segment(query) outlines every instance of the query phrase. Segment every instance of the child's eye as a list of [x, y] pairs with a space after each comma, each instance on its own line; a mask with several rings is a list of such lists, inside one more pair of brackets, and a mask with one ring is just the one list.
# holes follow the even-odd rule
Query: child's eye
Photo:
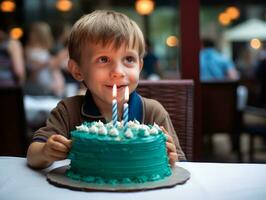
[[136, 61], [136, 58], [132, 56], [128, 56], [125, 58], [128, 63], [132, 63]]
[[109, 62], [109, 58], [105, 56], [102, 56], [97, 60], [101, 63], [105, 63]]

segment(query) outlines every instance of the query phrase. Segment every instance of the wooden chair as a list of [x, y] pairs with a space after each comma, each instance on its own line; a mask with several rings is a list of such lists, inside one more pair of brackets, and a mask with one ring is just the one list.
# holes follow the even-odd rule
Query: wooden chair
[[237, 109], [237, 91], [238, 81], [205, 81], [201, 83], [202, 99], [202, 133], [208, 137], [209, 141], [208, 141], [211, 148], [212, 148], [212, 134], [224, 132], [229, 134], [231, 138], [233, 149], [237, 151], [240, 161], [241, 159], [240, 146], [239, 142], [240, 130], [240, 115]]
[[1, 130], [0, 133], [0, 156], [25, 156], [26, 154], [27, 143], [26, 130], [26, 123], [24, 107], [23, 100], [23, 95], [22, 88], [13, 86], [0, 86], [0, 97], [1, 101], [0, 106], [1, 113], [0, 118], [0, 126]]
[[144, 97], [151, 98], [156, 100], [160, 102], [168, 112], [172, 121], [174, 127], [179, 139], [180, 144], [188, 160], [191, 161], [193, 160], [193, 80], [170, 80], [150, 81], [146, 81], [142, 80], [144, 81], [140, 81], [137, 89], [138, 93]]
[[[249, 157], [249, 162], [253, 162], [255, 161], [254, 157], [255, 151], [255, 137], [260, 136], [258, 137], [263, 137], [263, 140], [266, 136], [266, 109], [264, 108], [249, 106], [247, 106], [243, 112], [243, 117], [242, 132], [240, 133], [247, 133], [249, 136], [249, 149], [248, 153]], [[250, 117], [254, 119], [250, 120], [249, 119]]]

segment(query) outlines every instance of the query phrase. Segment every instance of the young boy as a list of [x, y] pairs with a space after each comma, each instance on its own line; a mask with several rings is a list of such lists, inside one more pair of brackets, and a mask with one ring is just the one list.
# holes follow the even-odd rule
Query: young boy
[[86, 96], [76, 96], [68, 98], [60, 102], [55, 109], [53, 109], [47, 121], [46, 126], [39, 129], [35, 134], [33, 138], [33, 142], [29, 147], [27, 155], [28, 164], [33, 167], [38, 168], [43, 168], [48, 166], [57, 160], [65, 159], [71, 147], [71, 141], [69, 138], [69, 132], [84, 121], [98, 121], [109, 122], [112, 118], [112, 88], [115, 83], [117, 86], [117, 97], [119, 114], [121, 115], [123, 108], [125, 87], [128, 86], [130, 91], [129, 108], [129, 120], [138, 119], [141, 123], [150, 124], [156, 123], [160, 125], [167, 136], [167, 146], [170, 164], [173, 166], [175, 161], [185, 159], [168, 114], [162, 106], [157, 101], [141, 97], [135, 92], [139, 79], [140, 72], [143, 65], [143, 58], [145, 46], [143, 35], [136, 23], [123, 14], [112, 11], [106, 11], [100, 10], [84, 16], [76, 22], [72, 29], [69, 40], [69, 57], [68, 68], [72, 75], [75, 79], [84, 83], [87, 88]]

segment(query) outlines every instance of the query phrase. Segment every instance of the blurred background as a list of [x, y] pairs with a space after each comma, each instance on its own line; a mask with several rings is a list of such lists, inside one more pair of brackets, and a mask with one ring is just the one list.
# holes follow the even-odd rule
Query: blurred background
[[[150, 8], [145, 6], [137, 8], [139, 1], [127, 1], [105, 0], [94, 1], [90, 0], [8, 0], [1, 0], [0, 9], [1, 24], [7, 27], [9, 32], [13, 38], [19, 39], [25, 44], [27, 37], [29, 25], [37, 21], [45, 21], [50, 25], [53, 33], [53, 37], [58, 37], [60, 26], [67, 25], [72, 25], [79, 17], [96, 9], [112, 9], [124, 13], [136, 21], [152, 44], [154, 51], [160, 60], [161, 68], [163, 72], [163, 77], [167, 78], [174, 75], [172, 72], [178, 74], [180, 65], [179, 52], [179, 39], [180, 35], [179, 20], [180, 13], [178, 0], [159, 0], [149, 1], [152, 5], [147, 4]], [[263, 1], [241, 1], [241, 6], [239, 1], [214, 1], [202, 0], [200, 3], [200, 33], [201, 37], [209, 37], [215, 40], [220, 50], [232, 57], [241, 73], [246, 76], [252, 76], [252, 68], [256, 61], [259, 52], [266, 37], [265, 31], [266, 9], [266, 3]], [[147, 12], [147, 15], [143, 15], [142, 12]], [[258, 38], [255, 36], [263, 36]]]
[[[24, 102], [29, 135], [44, 123], [48, 110], [55, 106], [59, 99], [76, 94], [82, 87], [67, 73], [66, 66], [68, 56], [66, 48], [68, 34], [73, 23], [84, 14], [91, 12], [97, 9], [111, 9], [124, 13], [136, 21], [144, 33], [147, 43], [147, 62], [142, 73], [142, 78], [151, 80], [166, 79], [181, 79], [182, 75], [181, 65], [180, 10], [179, 0], [134, 0], [128, 1], [106, 0], [0, 0], [0, 14], [1, 28], [6, 35], [20, 43], [23, 57], [19, 62], [23, 72], [17, 74], [24, 89]], [[264, 107], [266, 103], [260, 96], [262, 92], [261, 82], [266, 79], [265, 75], [258, 76], [258, 67], [266, 57], [265, 45], [266, 39], [266, 2], [262, 0], [252, 1], [246, 0], [224, 1], [201, 0], [199, 14], [199, 39], [207, 38], [213, 41], [217, 50], [227, 58], [231, 60], [238, 74], [238, 86], [244, 86], [238, 89], [238, 94], [244, 95], [237, 112], [241, 112], [241, 123], [245, 125], [254, 124], [241, 132], [240, 149], [243, 154], [240, 160], [231, 143], [230, 135], [222, 132], [212, 133], [211, 140], [212, 145], [208, 145], [209, 139], [206, 139], [203, 132], [203, 154], [201, 160], [206, 161], [237, 162], [250, 162], [254, 159], [258, 162], [266, 162], [265, 146], [266, 140], [266, 132], [263, 128], [266, 124]], [[247, 113], [243, 111], [246, 107], [250, 108]], [[250, 153], [250, 147], [256, 149]], [[42, 104], [45, 108], [40, 109], [40, 104]], [[44, 102], [40, 103], [40, 97]], [[258, 136], [251, 140], [254, 135]], [[223, 113], [216, 113], [217, 116]], [[152, 56], [148, 57], [149, 52]]]

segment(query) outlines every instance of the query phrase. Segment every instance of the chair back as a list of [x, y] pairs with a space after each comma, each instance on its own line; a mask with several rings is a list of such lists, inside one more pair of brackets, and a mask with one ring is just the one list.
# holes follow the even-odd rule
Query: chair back
[[26, 123], [24, 107], [23, 100], [23, 93], [21, 87], [11, 86], [0, 86], [0, 97], [1, 101], [0, 106], [1, 113], [0, 118], [0, 125], [1, 129], [0, 134], [0, 156], [25, 156], [26, 152], [27, 145], [26, 128]]
[[201, 83], [202, 99], [202, 122], [203, 134], [210, 134], [218, 132], [227, 132], [231, 133], [235, 130], [238, 123], [239, 122], [237, 118], [238, 114], [237, 109], [237, 91], [238, 81], [205, 81]]
[[193, 160], [193, 86], [193, 80], [169, 80], [149, 81], [143, 80], [139, 82], [137, 90], [141, 96], [149, 98], [154, 99], [160, 102], [168, 112], [178, 137], [181, 147], [185, 154], [187, 159], [191, 161]]

